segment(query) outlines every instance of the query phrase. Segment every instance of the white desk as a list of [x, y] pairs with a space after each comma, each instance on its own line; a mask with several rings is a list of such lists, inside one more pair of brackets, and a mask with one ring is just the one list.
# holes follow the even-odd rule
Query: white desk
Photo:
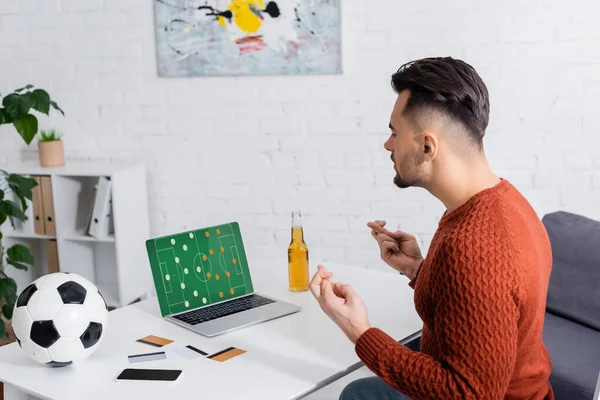
[[[362, 364], [355, 353], [353, 345], [329, 318], [322, 311], [310, 292], [292, 293], [287, 290], [287, 262], [284, 260], [251, 267], [255, 290], [299, 305], [303, 310], [298, 313], [212, 338], [207, 338], [163, 320], [160, 315], [157, 302], [154, 298], [110, 312], [104, 341], [94, 354], [80, 363], [61, 368], [51, 368], [40, 365], [30, 360], [15, 343], [0, 348], [0, 378], [7, 386], [6, 394], [17, 399], [27, 398], [26, 393], [41, 398], [73, 400], [112, 399], [278, 399], [301, 398], [360, 368]], [[352, 284], [361, 295], [368, 309], [371, 325], [381, 328], [393, 337], [404, 343], [421, 330], [422, 322], [414, 310], [413, 291], [408, 285], [408, 280], [393, 271], [388, 273], [327, 263], [328, 269], [334, 272], [333, 280]], [[157, 383], [117, 382], [113, 379], [126, 367], [141, 368], [174, 368], [184, 370], [177, 383]], [[205, 358], [186, 359], [171, 351], [188, 343], [210, 354], [233, 345], [248, 352], [222, 363]], [[160, 349], [134, 341], [150, 334], [172, 339], [176, 342], [160, 348], [168, 353], [166, 360], [129, 364], [127, 355], [156, 351]], [[316, 264], [312, 264], [311, 275], [316, 269]]]

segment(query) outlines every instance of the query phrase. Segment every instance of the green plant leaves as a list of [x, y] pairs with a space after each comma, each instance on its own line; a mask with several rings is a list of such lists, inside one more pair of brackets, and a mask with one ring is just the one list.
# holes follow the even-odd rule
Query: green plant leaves
[[17, 283], [11, 278], [8, 277], [0, 279], [0, 298], [4, 298], [7, 303], [12, 303], [12, 304], [16, 303], [17, 297]]
[[3, 98], [2, 104], [5, 109], [5, 113], [14, 120], [17, 120], [25, 116], [28, 112], [32, 105], [31, 101], [28, 96], [15, 94], [13, 93]]
[[[25, 215], [21, 209], [19, 208], [17, 204], [9, 200], [2, 200], [0, 203], [0, 215], [4, 215], [8, 217], [12, 217], [16, 218], [21, 221], [25, 222]], [[14, 224], [11, 219], [11, 223], [14, 229]]]
[[5, 124], [11, 123], [12, 121], [6, 112], [4, 108], [0, 108], [0, 125]]
[[35, 136], [37, 132], [38, 128], [38, 122], [36, 117], [30, 114], [28, 114], [13, 122], [15, 127], [26, 143], [28, 146]]
[[25, 200], [26, 199], [32, 200], [32, 189], [37, 186], [37, 182], [32, 178], [25, 177], [15, 174], [11, 174], [7, 177], [7, 181], [12, 191], [18, 196], [21, 201], [23, 211], [27, 211], [27, 204]]
[[2, 308], [2, 313], [7, 320], [11, 320], [13, 315], [14, 305], [14, 303], [6, 303], [8, 304], [4, 304]]
[[24, 270], [26, 271], [28, 267], [34, 264], [34, 257], [32, 256], [28, 247], [21, 244], [17, 244], [7, 249], [7, 263], [13, 266], [18, 269]]
[[56, 102], [52, 101], [50, 103], [52, 107], [58, 111], [60, 111], [64, 117], [64, 113], [62, 109], [61, 110], [59, 106], [58, 106]]
[[38, 111], [47, 115], [49, 111], [50, 107], [50, 97], [48, 93], [44, 90], [40, 89], [35, 90], [26, 94], [29, 98], [32, 104], [32, 108]]
[[5, 339], [8, 336], [6, 330], [6, 329], [4, 321], [0, 320], [0, 338], [4, 337]]
[[31, 143], [35, 136], [38, 130], [38, 120], [34, 115], [29, 114], [29, 110], [33, 109], [41, 113], [48, 115], [51, 107], [58, 111], [64, 116], [64, 111], [60, 108], [56, 102], [51, 100], [50, 96], [45, 90], [41, 89], [29, 90], [34, 88], [33, 85], [28, 85], [18, 89], [13, 93], [6, 96], [2, 99], [2, 104], [3, 108], [0, 108], [0, 124], [13, 124], [27, 145]]
[[25, 87], [17, 89], [14, 91], [18, 93], [23, 91], [26, 90], [33, 88], [33, 85], [29, 84], [25, 86]]

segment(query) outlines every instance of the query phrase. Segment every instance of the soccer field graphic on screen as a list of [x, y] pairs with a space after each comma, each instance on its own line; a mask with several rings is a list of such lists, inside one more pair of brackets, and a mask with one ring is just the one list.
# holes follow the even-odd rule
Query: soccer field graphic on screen
[[147, 240], [146, 245], [162, 315], [174, 314], [205, 305], [251, 293], [253, 289], [238, 223], [233, 223], [205, 228]]

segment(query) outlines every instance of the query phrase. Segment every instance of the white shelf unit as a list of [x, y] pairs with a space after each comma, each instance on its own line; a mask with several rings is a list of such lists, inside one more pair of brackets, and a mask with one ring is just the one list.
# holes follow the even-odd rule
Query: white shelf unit
[[[57, 239], [59, 271], [78, 273], [91, 281], [97, 286], [109, 305], [117, 308], [128, 304], [152, 290], [152, 277], [146, 253], [145, 242], [149, 237], [148, 202], [145, 165], [141, 164], [118, 164], [95, 162], [67, 162], [64, 167], [42, 168], [38, 163], [30, 162], [0, 166], [5, 171], [25, 176], [49, 176], [52, 187], [56, 235], [38, 235], [30, 227], [18, 225], [14, 230], [8, 220], [2, 225], [3, 245], [7, 248], [18, 243], [27, 244], [35, 260], [35, 265], [26, 272], [7, 266], [6, 273], [17, 281], [19, 292], [38, 277], [48, 273], [48, 257], [46, 250], [46, 240]], [[108, 236], [99, 238], [86, 235], [86, 229], [93, 198], [93, 188], [99, 177], [107, 177], [111, 180], [112, 213], [114, 232]], [[33, 205], [28, 200], [28, 207]]]

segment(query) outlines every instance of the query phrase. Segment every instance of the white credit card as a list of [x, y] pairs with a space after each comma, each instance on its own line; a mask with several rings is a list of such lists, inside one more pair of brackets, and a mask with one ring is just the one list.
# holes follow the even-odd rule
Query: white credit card
[[175, 349], [174, 352], [185, 358], [191, 359], [199, 357], [205, 356], [208, 354], [207, 353], [193, 346], [189, 345], [183, 347]]
[[153, 352], [155, 353], [150, 353], [131, 355], [128, 356], [129, 362], [132, 363], [142, 362], [153, 361], [157, 360], [166, 359], [167, 357], [165, 352]]

